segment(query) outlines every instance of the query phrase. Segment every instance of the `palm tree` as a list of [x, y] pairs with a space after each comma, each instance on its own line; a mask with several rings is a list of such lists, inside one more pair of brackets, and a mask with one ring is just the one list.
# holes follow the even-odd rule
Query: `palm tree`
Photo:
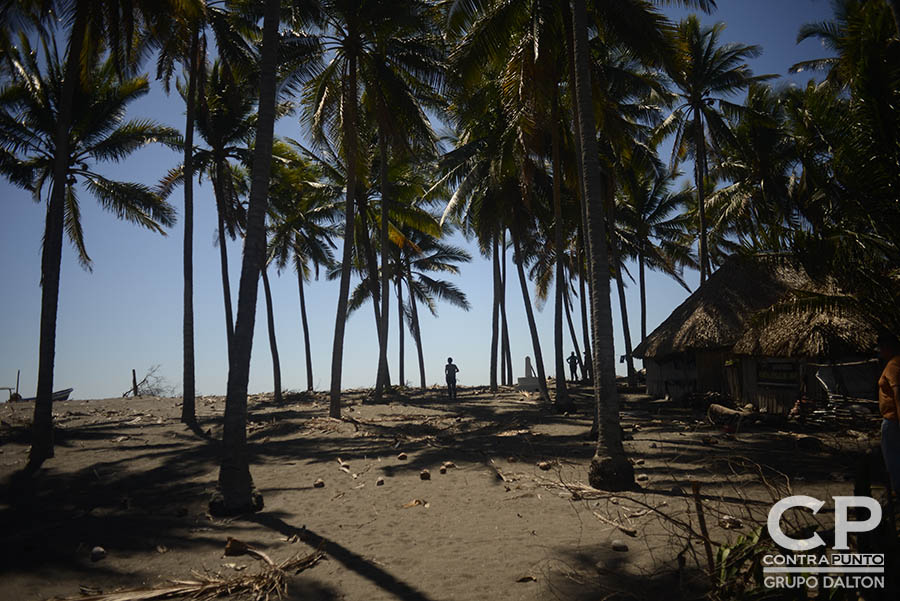
[[609, 260], [603, 210], [604, 203], [593, 112], [590, 95], [591, 85], [588, 57], [587, 16], [584, 0], [575, 0], [572, 17], [573, 33], [573, 52], [575, 59], [575, 78], [574, 101], [579, 119], [579, 131], [585, 210], [587, 219], [585, 227], [588, 241], [588, 259], [592, 292], [591, 297], [591, 326], [594, 344], [593, 351], [593, 370], [595, 381], [595, 395], [599, 409], [599, 424], [597, 450], [592, 460], [589, 475], [591, 486], [605, 490], [621, 490], [634, 485], [633, 468], [625, 454], [619, 422], [619, 399], [616, 391], [614, 350], [612, 328], [612, 314], [609, 297]]
[[628, 256], [637, 260], [641, 316], [640, 341], [645, 341], [647, 333], [646, 268], [655, 269], [668, 274], [685, 288], [689, 290], [682, 277], [682, 267], [695, 265], [690, 246], [684, 239], [690, 220], [683, 208], [693, 196], [693, 190], [685, 188], [673, 193], [671, 188], [679, 173], [664, 170], [661, 165], [649, 165], [639, 160], [628, 165], [622, 179], [619, 207], [617, 213], [619, 236], [628, 242]]
[[[84, 243], [76, 184], [80, 178], [85, 189], [99, 200], [101, 205], [118, 216], [160, 233], [174, 222], [173, 209], [145, 185], [110, 180], [91, 170], [91, 162], [120, 161], [148, 143], [161, 142], [171, 145], [181, 142], [176, 132], [147, 121], [123, 121], [127, 105], [148, 92], [149, 86], [146, 77], [129, 77], [119, 80], [115, 64], [111, 60], [101, 63], [94, 57], [83, 72], [75, 62], [79, 74], [76, 86], [69, 80], [71, 59], [62, 65], [56, 47], [49, 48], [43, 41], [42, 67], [26, 36], [21, 35], [18, 48], [7, 57], [15, 67], [10, 82], [0, 95], [0, 128], [2, 132], [0, 168], [11, 182], [33, 192], [36, 201], [48, 199], [47, 218], [43, 242], [41, 343], [38, 392], [33, 425], [34, 434], [27, 472], [36, 471], [46, 458], [53, 457], [52, 412], [52, 383], [63, 227], [74, 246], [83, 266], [90, 268], [91, 262]], [[58, 133], [64, 123], [66, 141], [62, 148], [58, 143]], [[56, 170], [61, 156], [66, 167], [60, 177]], [[64, 106], [60, 101], [68, 91], [70, 104]], [[62, 196], [62, 204], [54, 206], [57, 190]]]
[[735, 43], [720, 44], [720, 38], [725, 26], [721, 22], [711, 27], [703, 27], [696, 16], [692, 15], [679, 23], [676, 33], [676, 49], [667, 66], [668, 74], [674, 85], [678, 96], [677, 106], [660, 129], [661, 134], [674, 134], [672, 161], [673, 168], [691, 150], [694, 157], [694, 180], [698, 197], [700, 282], [704, 282], [711, 270], [707, 243], [707, 228], [705, 195], [708, 167], [707, 137], [714, 148], [733, 137], [722, 112], [739, 113], [742, 107], [723, 98], [747, 89], [751, 84], [765, 80], [773, 76], [754, 76], [745, 61], [759, 55], [761, 51], [758, 46]]
[[262, 46], [259, 61], [259, 102], [246, 232], [239, 288], [233, 347], [230, 362], [227, 388], [220, 470], [217, 489], [210, 502], [210, 512], [219, 515], [236, 514], [263, 509], [262, 495], [255, 490], [250, 472], [246, 438], [247, 391], [257, 300], [259, 274], [265, 264], [266, 246], [266, 232], [265, 223], [276, 110], [276, 84], [279, 48], [280, 0], [266, 0], [264, 9]]
[[307, 389], [312, 392], [314, 385], [310, 338], [305, 296], [305, 285], [314, 271], [317, 277], [321, 266], [331, 270], [334, 264], [332, 236], [334, 232], [330, 224], [334, 219], [337, 206], [319, 183], [319, 171], [298, 152], [283, 143], [276, 142], [275, 153], [278, 159], [273, 166], [272, 183], [270, 190], [270, 223], [269, 254], [275, 262], [279, 271], [291, 263], [297, 273], [301, 321], [306, 359]]
[[[167, 28], [172, 16], [191, 9], [191, 3], [184, 3], [179, 7], [171, 7], [169, 3], [144, 0], [125, 2], [110, 1], [98, 5], [88, 0], [65, 2], [51, 0], [47, 2], [24, 2], [13, 7], [4, 5], [5, 16], [11, 15], [9, 23], [19, 25], [43, 24], [55, 17], [59, 23], [70, 23], [65, 64], [59, 77], [61, 87], [56, 102], [60, 108], [56, 116], [55, 151], [51, 182], [65, 182], [70, 165], [66, 162], [70, 154], [70, 135], [75, 116], [72, 110], [74, 99], [82, 85], [81, 76], [90, 70], [100, 54], [107, 50], [118, 74], [129, 72], [149, 45], [136, 42], [150, 40]], [[42, 259], [42, 294], [38, 380], [33, 426], [33, 435], [29, 472], [37, 469], [45, 459], [53, 456], [52, 423], [52, 396], [60, 265], [56, 257], [61, 256], [66, 211], [65, 206], [66, 186], [52, 185], [49, 192], [48, 211]]]

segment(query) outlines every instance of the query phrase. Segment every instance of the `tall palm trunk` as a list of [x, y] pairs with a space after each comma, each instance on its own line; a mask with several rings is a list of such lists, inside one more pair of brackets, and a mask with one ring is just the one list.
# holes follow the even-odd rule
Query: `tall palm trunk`
[[264, 266], [261, 273], [263, 283], [266, 306], [268, 335], [273, 367], [274, 401], [279, 404], [283, 402], [281, 379], [281, 370], [276, 338], [276, 333], [274, 321], [274, 314], [271, 291], [266, 266]]
[[[573, 120], [576, 173], [578, 181], [576, 188], [581, 214], [581, 226], [577, 235], [581, 242], [581, 251], [584, 261], [579, 271], [580, 281], [580, 297], [585, 354], [592, 358], [592, 347], [588, 331], [588, 323], [586, 306], [588, 298], [593, 299], [594, 291], [589, 280], [588, 285], [589, 298], [585, 293], [583, 269], [590, 256], [587, 213], [586, 209], [585, 168], [583, 161], [583, 152], [580, 135], [582, 128], [579, 103], [573, 97], [572, 102], [572, 120]], [[576, 88], [576, 78], [577, 64], [575, 50], [575, 38], [570, 0], [563, 0], [562, 5], [568, 63], [568, 84], [573, 93]], [[599, 432], [599, 417], [600, 413], [599, 398], [595, 392], [595, 402], [593, 408], [592, 426], [590, 432], [592, 438]], [[587, 369], [583, 372], [586, 380], [594, 382], [593, 358], [587, 364]]]
[[506, 380], [508, 385], [514, 385], [513, 374], [513, 369], [511, 359], [511, 352], [506, 311], [506, 293], [507, 271], [506, 248], [506, 229], [504, 228], [501, 233], [501, 240], [500, 244], [501, 256], [501, 266], [502, 270], [501, 281], [500, 309], [501, 319], [503, 354], [505, 358]]
[[[384, 336], [381, 306], [381, 288], [378, 275], [379, 271], [377, 257], [369, 235], [368, 204], [365, 196], [361, 195], [357, 200], [358, 209], [360, 217], [361, 226], [357, 234], [363, 248], [367, 272], [366, 282], [371, 292], [372, 298], [372, 305], [380, 354], [381, 342]], [[380, 398], [382, 389], [387, 379], [386, 367], [379, 354], [379, 362], [377, 367], [375, 391], [376, 395], [376, 402]]]
[[[579, 233], [578, 237], [579, 271], [578, 275], [579, 283], [579, 297], [581, 317], [582, 335], [584, 346], [584, 351], [588, 357], [592, 357], [590, 333], [590, 322], [587, 309], [588, 299], [586, 288], [584, 271], [587, 267], [587, 260], [586, 252], [581, 235]], [[591, 359], [585, 365], [586, 369], [583, 373], [586, 380], [593, 381], [593, 365]]]
[[223, 163], [217, 159], [215, 168], [216, 178], [214, 182], [214, 193], [216, 197], [218, 225], [218, 241], [220, 256], [220, 262], [225, 314], [226, 324], [226, 337], [229, 362], [232, 350], [234, 329], [230, 283], [228, 268], [228, 261], [225, 226], [225, 211], [224, 170]]
[[501, 279], [497, 234], [492, 234], [492, 275], [493, 285], [492, 308], [491, 348], [490, 355], [490, 390], [495, 393], [498, 389], [497, 364], [498, 356], [499, 322], [500, 288], [500, 277]]
[[248, 452], [246, 442], [247, 390], [257, 303], [259, 276], [264, 265], [267, 237], [265, 228], [275, 115], [276, 87], [276, 71], [278, 56], [279, 0], [265, 0], [262, 48], [260, 59], [259, 97], [255, 147], [253, 153], [247, 225], [239, 287], [233, 351], [229, 369], [223, 431], [221, 465], [217, 490], [210, 503], [210, 511], [214, 514], [235, 514], [260, 510], [263, 505], [262, 496], [255, 490], [250, 472]]
[[405, 371], [404, 367], [405, 357], [405, 350], [403, 314], [402, 278], [399, 271], [401, 267], [398, 262], [397, 268], [398, 272], [396, 284], [397, 302], [398, 328], [398, 363], [399, 375], [398, 386], [405, 386]]
[[417, 304], [413, 288], [413, 280], [411, 267], [408, 263], [406, 267], [407, 270], [406, 275], [409, 292], [410, 304], [413, 321], [412, 328], [417, 348], [418, 359], [420, 375], [420, 387], [423, 391], [426, 387], [426, 381], [424, 357], [421, 336], [420, 323], [418, 315]]
[[699, 112], [696, 112], [694, 120], [694, 130], [696, 150], [695, 162], [695, 185], [698, 197], [699, 239], [700, 284], [704, 283], [708, 275], [707, 226], [705, 212], [705, 163], [706, 159], [705, 138]]
[[522, 256], [518, 238], [514, 230], [511, 230], [514, 248], [514, 261], [517, 271], [531, 337], [535, 359], [535, 365], [538, 377], [538, 382], [541, 399], [546, 403], [550, 403], [550, 397], [547, 385], [540, 342], [535, 321], [524, 269], [524, 260]]
[[638, 254], [639, 276], [640, 299], [641, 317], [641, 340], [642, 344], [646, 340], [647, 334], [647, 310], [646, 293], [645, 270], [645, 258], [642, 251]]
[[592, 284], [591, 321], [594, 342], [593, 361], [595, 380], [595, 397], [600, 408], [600, 413], [597, 449], [591, 463], [588, 482], [596, 488], [606, 490], [620, 490], [634, 487], [633, 467], [625, 455], [619, 418], [619, 401], [615, 385], [615, 368], [612, 319], [609, 290], [609, 265], [603, 210], [604, 203], [591, 94], [589, 56], [585, 0], [574, 0], [573, 19], [573, 47], [576, 65], [575, 78], [575, 100], [578, 110], [584, 192], [590, 274]]
[[300, 304], [301, 322], [303, 332], [306, 363], [307, 379], [307, 390], [311, 392], [314, 388], [313, 372], [308, 321], [305, 299], [303, 267], [298, 256], [296, 259], [296, 264], [298, 279], [298, 287]]
[[184, 240], [183, 263], [184, 280], [183, 303], [183, 394], [181, 422], [191, 425], [196, 424], [195, 398], [195, 356], [193, 312], [193, 143], [198, 69], [199, 37], [199, 28], [195, 28], [192, 34], [189, 62], [188, 91], [186, 102], [186, 121], [184, 143]]
[[55, 354], [55, 344], [65, 212], [64, 204], [70, 148], [69, 143], [73, 117], [72, 108], [75, 91], [80, 84], [80, 61], [86, 27], [86, 8], [83, 2], [78, 2], [71, 32], [62, 92], [58, 112], [58, 126], [55, 143], [56, 154], [53, 160], [53, 179], [47, 211], [42, 252], [41, 277], [42, 298], [41, 303], [38, 378], [32, 428], [32, 443], [25, 472], [31, 473], [37, 470], [45, 460], [54, 456], [52, 401]]
[[354, 223], [354, 203], [356, 191], [357, 151], [357, 125], [356, 121], [357, 105], [357, 62], [355, 56], [350, 56], [348, 70], [342, 93], [342, 113], [345, 117], [343, 137], [347, 158], [346, 196], [345, 203], [345, 230], [338, 303], [337, 305], [332, 360], [329, 416], [335, 418], [341, 418], [341, 389], [343, 350], [350, 280]]
[[616, 183], [612, 177], [604, 177], [608, 187], [607, 192], [608, 210], [606, 223], [609, 234], [610, 245], [609, 250], [610, 261], [614, 268], [624, 340], [628, 387], [635, 387], [635, 372], [632, 354], [632, 346], [624, 283], [622, 275], [622, 265], [618, 247], [618, 239], [616, 231], [615, 202]]
[[562, 171], [560, 155], [558, 100], [555, 96], [553, 103], [551, 125], [551, 133], [553, 180], [552, 185], [554, 212], [554, 243], [556, 252], [555, 279], [554, 336], [556, 409], [560, 412], [570, 412], [574, 410], [574, 405], [566, 387], [566, 376], [563, 343], [563, 300], [564, 274], [563, 229], [561, 187]]
[[390, 282], [388, 265], [389, 261], [388, 236], [389, 203], [388, 160], [387, 141], [386, 136], [387, 128], [384, 123], [380, 123], [378, 139], [380, 164], [381, 219], [379, 241], [381, 248], [381, 297], [379, 350], [378, 373], [375, 392], [375, 401], [380, 402], [383, 390], [386, 385], [389, 314]]

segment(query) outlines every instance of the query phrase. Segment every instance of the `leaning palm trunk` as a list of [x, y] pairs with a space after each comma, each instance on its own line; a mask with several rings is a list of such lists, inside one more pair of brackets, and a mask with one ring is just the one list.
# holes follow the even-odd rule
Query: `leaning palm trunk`
[[264, 266], [261, 273], [263, 283], [266, 308], [268, 335], [273, 367], [274, 401], [280, 404], [283, 402], [282, 392], [280, 363], [277, 345], [273, 305], [271, 291], [266, 267]]
[[615, 193], [615, 184], [611, 177], [606, 179], [609, 186], [606, 197], [609, 201], [609, 208], [606, 225], [610, 234], [609, 238], [610, 242], [609, 253], [611, 265], [614, 265], [616, 282], [626, 355], [627, 379], [629, 387], [635, 387], [635, 372], [632, 354], [632, 345], [630, 333], [630, 327], [628, 319], [627, 302], [622, 274], [622, 266], [618, 250], [617, 241], [614, 197]]
[[421, 336], [420, 323], [418, 315], [417, 304], [413, 288], [413, 279], [411, 270], [411, 266], [407, 263], [407, 270], [406, 274], [409, 293], [411, 312], [413, 320], [412, 328], [417, 348], [418, 359], [420, 375], [420, 387], [423, 391], [426, 387], [426, 380], [424, 358]]
[[310, 339], [305, 299], [303, 267], [298, 256], [297, 263], [298, 287], [300, 304], [301, 322], [304, 340], [304, 345], [306, 362], [307, 380], [307, 390], [310, 391], [314, 389]]
[[[592, 357], [591, 345], [589, 327], [590, 329], [590, 322], [588, 316], [587, 305], [589, 296], [586, 290], [585, 277], [585, 271], [587, 267], [587, 258], [586, 251], [583, 244], [579, 244], [580, 248], [579, 257], [579, 300], [581, 316], [582, 334], [584, 345], [584, 351], [588, 357]], [[593, 381], [593, 366], [591, 361], [587, 361], [584, 372], [585, 380]], [[578, 241], [583, 240], [579, 234]]]
[[195, 358], [193, 312], [193, 141], [198, 70], [199, 36], [199, 27], [192, 34], [189, 60], [188, 89], [186, 104], [186, 120], [184, 144], [184, 241], [183, 264], [184, 279], [183, 316], [183, 394], [181, 422], [191, 425], [196, 424], [195, 398]]
[[378, 139], [380, 159], [381, 217], [379, 242], [381, 247], [381, 295], [379, 351], [378, 372], [375, 393], [375, 401], [380, 402], [384, 388], [387, 384], [387, 351], [389, 331], [389, 306], [390, 292], [388, 234], [389, 205], [388, 190], [389, 186], [388, 177], [388, 156], [386, 134], [387, 128], [384, 123], [380, 123]]
[[575, 78], [575, 100], [578, 108], [585, 207], [589, 245], [588, 252], [592, 287], [591, 310], [591, 322], [594, 342], [593, 361], [595, 380], [595, 397], [600, 408], [600, 415], [597, 447], [589, 472], [589, 483], [596, 488], [606, 490], [622, 490], [634, 486], [633, 467], [625, 455], [619, 418], [619, 401], [615, 385], [615, 367], [611, 308], [609, 291], [609, 264], [603, 210], [602, 185], [591, 96], [590, 71], [585, 0], [574, 0], [573, 25], [573, 47], [576, 65]]
[[71, 31], [63, 89], [58, 112], [59, 121], [55, 144], [56, 154], [53, 160], [53, 183], [48, 204], [42, 252], [41, 281], [42, 288], [38, 377], [32, 429], [32, 442], [26, 472], [31, 473], [37, 470], [45, 460], [54, 456], [52, 401], [55, 354], [55, 341], [59, 294], [62, 246], [65, 216], [64, 201], [68, 166], [73, 97], [80, 80], [80, 60], [86, 28], [86, 16], [82, 3], [77, 3], [75, 18]]
[[220, 263], [224, 303], [226, 326], [226, 336], [229, 361], [233, 342], [234, 329], [227, 251], [225, 225], [225, 214], [224, 167], [221, 161], [217, 159], [215, 168], [216, 176], [214, 183], [214, 193], [216, 198], [218, 225], [218, 242], [220, 254]]
[[491, 348], [490, 355], [490, 390], [495, 393], [498, 389], [497, 365], [498, 353], [499, 325], [500, 283], [501, 276], [500, 272], [499, 253], [497, 235], [493, 233], [492, 238], [492, 275], [493, 285], [492, 308]]
[[560, 148], [558, 120], [558, 99], [554, 97], [551, 124], [553, 176], [554, 230], [554, 242], [556, 253], [555, 280], [554, 333], [556, 410], [560, 412], [570, 412], [575, 408], [566, 388], [566, 376], [563, 343], [563, 290], [564, 284], [562, 203], [561, 198], [561, 183], [562, 171], [560, 157]]
[[514, 261], [517, 270], [533, 347], [533, 351], [535, 356], [535, 365], [538, 377], [538, 382], [541, 399], [545, 402], [550, 404], [550, 397], [547, 385], [540, 342], [535, 321], [524, 269], [524, 261], [516, 233], [512, 231], [512, 236], [514, 248]]
[[342, 113], [345, 117], [344, 130], [344, 142], [347, 159], [347, 167], [345, 209], [345, 231], [342, 255], [342, 263], [332, 356], [329, 416], [335, 418], [341, 418], [341, 387], [343, 350], [350, 280], [354, 222], [354, 205], [356, 190], [357, 151], [356, 110], [357, 97], [356, 93], [357, 81], [356, 56], [349, 57], [348, 73], [342, 93]]
[[262, 496], [255, 490], [250, 472], [248, 452], [246, 442], [247, 394], [260, 272], [264, 266], [267, 237], [265, 228], [275, 115], [276, 78], [280, 0], [265, 0], [263, 35], [260, 67], [258, 115], [255, 146], [253, 156], [247, 225], [239, 287], [233, 351], [229, 369], [223, 431], [221, 463], [217, 490], [210, 503], [210, 512], [216, 514], [239, 514], [249, 510], [258, 511], [264, 506]]

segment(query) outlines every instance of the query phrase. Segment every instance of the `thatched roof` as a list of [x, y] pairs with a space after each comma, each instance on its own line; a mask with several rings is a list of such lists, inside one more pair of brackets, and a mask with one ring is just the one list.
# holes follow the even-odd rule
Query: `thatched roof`
[[765, 318], [753, 319], [732, 350], [737, 354], [774, 357], [814, 359], [838, 358], [871, 354], [875, 346], [877, 334], [875, 326], [858, 314], [846, 311], [801, 309]]
[[695, 291], [633, 351], [637, 358], [659, 358], [688, 351], [707, 350], [729, 350], [743, 335], [753, 315], [771, 306], [782, 299], [792, 290], [809, 287], [812, 283], [804, 271], [794, 268], [786, 259], [770, 258], [762, 260], [736, 257], [732, 257]]

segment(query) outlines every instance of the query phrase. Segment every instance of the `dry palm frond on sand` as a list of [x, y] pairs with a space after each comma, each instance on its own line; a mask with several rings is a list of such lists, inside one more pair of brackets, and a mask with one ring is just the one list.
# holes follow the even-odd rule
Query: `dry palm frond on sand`
[[268, 556], [235, 539], [229, 539], [226, 548], [226, 555], [250, 555], [264, 561], [264, 567], [256, 573], [235, 575], [227, 577], [217, 573], [203, 573], [193, 572], [195, 580], [172, 580], [171, 584], [153, 588], [130, 589], [96, 595], [71, 597], [63, 601], [152, 601], [170, 599], [189, 599], [199, 601], [210, 601], [217, 598], [229, 596], [241, 596], [258, 601], [265, 601], [282, 598], [287, 592], [287, 575], [291, 573], [296, 574], [312, 567], [326, 556], [320, 549], [306, 555], [295, 555], [278, 564], [274, 563]]

